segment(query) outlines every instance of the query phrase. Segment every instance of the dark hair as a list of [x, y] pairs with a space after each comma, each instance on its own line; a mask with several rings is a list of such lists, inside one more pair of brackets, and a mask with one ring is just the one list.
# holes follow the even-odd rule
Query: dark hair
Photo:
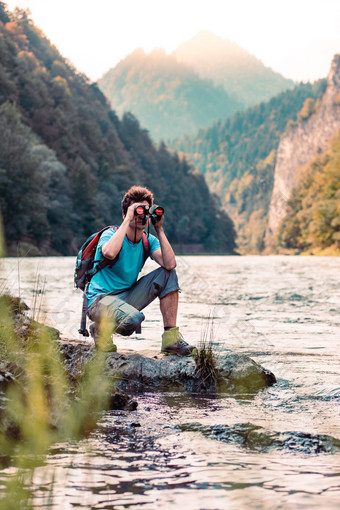
[[129, 206], [133, 203], [141, 202], [145, 200], [148, 202], [150, 206], [153, 204], [153, 193], [148, 189], [144, 187], [136, 186], [132, 186], [125, 194], [121, 203], [123, 215], [126, 215], [127, 210]]

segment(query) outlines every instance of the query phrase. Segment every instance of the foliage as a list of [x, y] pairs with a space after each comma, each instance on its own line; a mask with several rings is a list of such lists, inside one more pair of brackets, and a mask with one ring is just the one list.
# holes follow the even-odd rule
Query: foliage
[[332, 248], [340, 250], [340, 132], [331, 140], [329, 150], [322, 155], [318, 155], [307, 165], [298, 171], [297, 184], [288, 203], [287, 213], [281, 225], [279, 235], [281, 246], [301, 251]]
[[6, 23], [10, 21], [9, 15], [6, 4], [4, 2], [0, 2], [0, 20], [2, 23]]
[[[175, 153], [171, 155], [164, 145], [157, 148], [151, 141], [146, 131], [141, 129], [137, 120], [130, 114], [119, 120], [98, 88], [71, 66], [33, 23], [27, 12], [18, 9], [11, 15], [0, 3], [0, 134], [5, 143], [0, 145], [0, 203], [9, 255], [14, 255], [26, 248], [29, 254], [75, 254], [87, 236], [108, 224], [121, 223], [120, 202], [125, 191], [133, 184], [148, 185], [155, 193], [155, 199], [165, 207], [169, 242], [183, 244], [199, 243], [210, 250], [231, 253], [235, 248], [235, 232], [230, 218], [220, 210], [220, 205], [210, 193], [204, 180], [190, 165]], [[187, 217], [190, 228], [180, 230], [178, 226], [183, 217]], [[220, 236], [218, 223], [223, 228]]]
[[308, 119], [315, 111], [315, 103], [314, 99], [310, 98], [307, 98], [304, 102], [303, 106], [297, 117], [299, 121], [303, 121]]
[[136, 115], [143, 125], [150, 131], [154, 140], [165, 140], [181, 136], [185, 133], [194, 134], [200, 126], [205, 127], [218, 119], [232, 114], [243, 106], [237, 99], [231, 99], [227, 92], [220, 86], [215, 86], [210, 80], [201, 78], [188, 66], [177, 61], [175, 57], [168, 55], [162, 50], [155, 50], [149, 54], [145, 54], [144, 50], [138, 49], [119, 63], [115, 68], [109, 70], [97, 83], [110, 101], [112, 106], [120, 115], [129, 111]]
[[219, 374], [218, 357], [218, 353], [214, 347], [215, 339], [213, 318], [210, 316], [202, 332], [202, 337], [198, 348], [198, 352], [195, 358], [195, 376], [200, 387], [208, 391], [216, 391], [217, 389]]
[[334, 101], [334, 105], [336, 106], [340, 106], [340, 91], [335, 98]]
[[238, 113], [222, 122], [218, 122], [208, 129], [200, 131], [196, 138], [186, 137], [172, 144], [174, 148], [186, 154], [207, 180], [210, 190], [220, 197], [223, 205], [234, 221], [238, 236], [238, 244], [243, 252], [261, 252], [266, 226], [266, 218], [270, 203], [276, 159], [276, 152], [280, 139], [289, 123], [295, 122], [304, 104], [311, 106], [324, 90], [325, 81], [321, 80], [313, 85], [309, 84], [301, 84], [292, 90], [282, 93], [268, 102]]
[[[95, 356], [89, 357], [86, 362], [79, 361], [80, 370], [76, 379], [66, 371], [60, 347], [49, 328], [43, 326], [25, 316], [22, 312], [23, 307], [19, 300], [4, 295], [0, 299], [0, 359], [1, 379], [1, 397], [0, 420], [0, 460], [3, 465], [11, 466], [12, 473], [8, 483], [1, 487], [0, 509], [29, 508], [30, 491], [25, 489], [21, 483], [24, 473], [28, 477], [29, 469], [43, 462], [44, 456], [52, 445], [58, 442], [69, 440], [77, 440], [87, 435], [96, 427], [100, 412], [108, 408], [114, 381], [105, 370], [105, 355], [98, 351]], [[13, 374], [9, 380], [8, 373]], [[4, 385], [4, 377], [8, 379]]]
[[[40, 161], [37, 155], [33, 153], [32, 148], [36, 142], [35, 138], [30, 129], [22, 124], [17, 108], [9, 103], [4, 103], [0, 108], [0, 129], [2, 141], [0, 148], [0, 202], [7, 235], [16, 241], [30, 235], [38, 237], [35, 241], [40, 241], [46, 238], [48, 232], [47, 215], [47, 203], [45, 199], [45, 194], [47, 183], [39, 165]], [[26, 215], [26, 211], [31, 208], [34, 202], [34, 207], [30, 215]]]

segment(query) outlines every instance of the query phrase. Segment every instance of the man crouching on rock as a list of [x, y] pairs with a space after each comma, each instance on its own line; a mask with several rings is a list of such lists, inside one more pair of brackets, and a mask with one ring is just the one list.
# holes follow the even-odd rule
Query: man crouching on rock
[[[127, 191], [122, 201], [123, 221], [118, 229], [110, 228], [104, 231], [99, 240], [95, 256], [95, 261], [106, 259], [115, 261], [111, 268], [109, 263], [93, 276], [88, 287], [87, 296], [89, 305], [88, 316], [95, 323], [90, 326], [90, 332], [98, 348], [99, 340], [99, 327], [102, 320], [109, 324], [109, 336], [107, 333], [102, 349], [108, 352], [114, 352], [118, 349], [112, 341], [111, 333], [115, 332], [125, 336], [141, 331], [141, 324], [145, 317], [141, 311], [158, 296], [160, 300], [160, 309], [163, 319], [164, 329], [161, 349], [163, 353], [181, 356], [191, 356], [197, 354], [197, 349], [185, 342], [176, 324], [177, 317], [179, 285], [175, 269], [176, 265], [175, 254], [163, 230], [164, 210], [158, 207], [158, 216], [154, 213], [152, 217], [158, 239], [152, 235], [146, 236], [144, 232], [150, 221], [154, 195], [146, 188], [134, 186]], [[145, 258], [149, 255], [161, 266], [155, 270], [137, 280], [139, 273], [143, 266]]]

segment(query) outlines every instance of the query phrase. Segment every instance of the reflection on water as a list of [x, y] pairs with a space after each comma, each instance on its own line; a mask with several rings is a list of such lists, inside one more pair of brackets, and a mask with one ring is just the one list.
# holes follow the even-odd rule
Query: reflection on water
[[[137, 395], [139, 406], [135, 412], [109, 412], [102, 417], [100, 428], [89, 438], [77, 444], [58, 444], [51, 452], [44, 465], [35, 469], [33, 481], [26, 480], [32, 491], [34, 508], [167, 508], [182, 506], [188, 509], [255, 509], [338, 508], [340, 497], [340, 362], [340, 285], [339, 259], [307, 257], [181, 257], [178, 267], [182, 289], [179, 321], [184, 337], [193, 343], [201, 338], [209, 319], [213, 318], [214, 336], [217, 351], [231, 350], [249, 355], [277, 375], [278, 383], [264, 391], [238, 399], [227, 395], [214, 398], [174, 393]], [[41, 302], [48, 319], [68, 336], [76, 336], [81, 305], [81, 293], [72, 288], [73, 258], [49, 259], [6, 260], [1, 261], [1, 286], [18, 295], [18, 273], [20, 273], [20, 293], [29, 305], [32, 301], [32, 291], [38, 274], [47, 282]], [[126, 347], [136, 349], [159, 348], [162, 329], [156, 301], [146, 311], [146, 319], [142, 335], [117, 339], [118, 348]], [[4, 470], [2, 477], [10, 476], [10, 471]]]

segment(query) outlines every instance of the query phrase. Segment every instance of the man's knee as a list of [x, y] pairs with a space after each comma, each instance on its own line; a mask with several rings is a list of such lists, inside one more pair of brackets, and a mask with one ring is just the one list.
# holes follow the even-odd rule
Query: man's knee
[[122, 302], [120, 305], [113, 310], [110, 310], [110, 315], [114, 322], [114, 331], [122, 335], [127, 336], [132, 334], [136, 331], [140, 331], [141, 325], [142, 322], [145, 318], [144, 314], [126, 302]]
[[164, 277], [163, 285], [161, 285], [159, 296], [161, 298], [166, 297], [164, 296], [168, 294], [175, 291], [179, 291], [179, 286], [177, 274], [175, 269], [169, 270], [168, 270], [164, 268], [160, 268], [163, 270], [162, 273], [163, 279]]
[[115, 331], [120, 334], [124, 336], [129, 336], [135, 332], [140, 332], [141, 328], [141, 323], [144, 321], [145, 317], [143, 313], [137, 310], [133, 313], [125, 314], [120, 317], [116, 319], [116, 324]]
[[88, 314], [91, 320], [93, 320], [99, 324], [102, 320], [112, 325], [112, 331], [120, 334], [126, 336], [132, 335], [135, 331], [140, 332], [141, 328], [141, 324], [145, 318], [144, 314], [134, 307], [129, 304], [118, 299], [111, 299], [105, 298], [100, 300], [97, 307], [91, 310], [93, 312]]

